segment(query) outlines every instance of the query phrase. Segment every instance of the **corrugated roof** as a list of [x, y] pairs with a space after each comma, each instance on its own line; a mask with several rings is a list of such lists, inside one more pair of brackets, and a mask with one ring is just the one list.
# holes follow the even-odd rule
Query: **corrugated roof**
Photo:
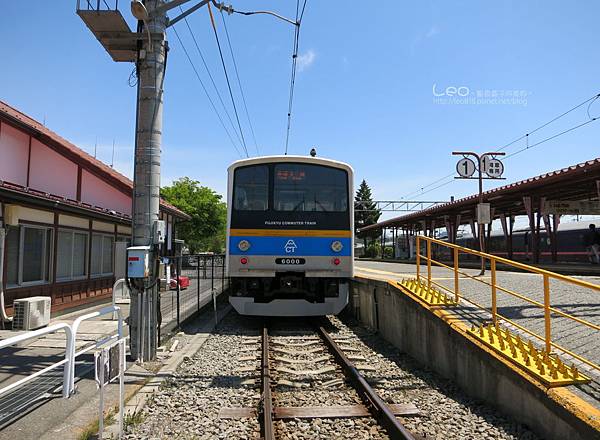
[[[114, 169], [89, 154], [32, 118], [6, 103], [0, 100], [0, 114], [31, 132], [57, 150], [66, 156], [72, 158], [86, 169], [104, 180], [109, 181], [122, 191], [127, 193], [131, 193], [133, 186], [133, 182], [128, 178]], [[189, 220], [191, 217], [171, 204], [161, 199], [161, 207], [165, 210], [183, 219]]]
[[[525, 196], [532, 192], [548, 191], [546, 195], [558, 200], [577, 200], [579, 195], [589, 193], [589, 189], [581, 184], [585, 181], [600, 180], [600, 157], [591, 160], [522, 180], [483, 192], [484, 201], [492, 203], [492, 207], [502, 205], [503, 201], [512, 202]], [[478, 204], [478, 193], [454, 201], [442, 204], [420, 211], [390, 219], [361, 229], [363, 231], [410, 224], [426, 219], [448, 215]], [[522, 211], [525, 208], [518, 208]]]

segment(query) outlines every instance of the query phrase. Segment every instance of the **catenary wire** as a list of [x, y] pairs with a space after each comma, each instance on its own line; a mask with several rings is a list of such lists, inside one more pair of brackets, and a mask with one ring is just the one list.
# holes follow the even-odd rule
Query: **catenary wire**
[[[208, 75], [226, 116], [240, 144], [242, 143], [242, 140], [239, 133], [238, 133], [234, 123], [228, 110], [224, 102], [206, 61], [203, 53], [197, 41], [195, 34], [192, 29], [188, 21], [186, 16], [184, 20], [188, 30], [192, 38], [194, 44], [200, 56], [203, 65]], [[180, 5], [180, 11], [183, 12], [183, 10]]]
[[[533, 145], [529, 145], [523, 149], [518, 151], [520, 152], [541, 144], [561, 135], [567, 133], [596, 120], [598, 118], [592, 118], [589, 113], [589, 110], [594, 101], [600, 98], [600, 92], [590, 97], [566, 111], [547, 122], [541, 125], [497, 149], [497, 151], [502, 151], [516, 143], [524, 139], [529, 143], [529, 136], [586, 104], [589, 103], [587, 113], [590, 120], [584, 123], [541, 141]], [[403, 199], [417, 194], [422, 195], [432, 191], [433, 189], [437, 189], [437, 187], [427, 191], [422, 191], [450, 177], [454, 177], [454, 173], [451, 173], [432, 182], [416, 190], [401, 197]], [[505, 157], [507, 158], [519, 153], [515, 152]], [[450, 180], [443, 185], [445, 185], [455, 180]]]
[[240, 157], [244, 158], [238, 147], [234, 141], [221, 116], [216, 107], [205, 86], [192, 60], [175, 27], [173, 27], [173, 30], [194, 72], [203, 90], [211, 105], [214, 112], [219, 120], [229, 139], [232, 145]]
[[207, 3], [207, 6], [211, 23], [214, 33], [218, 49], [226, 80], [235, 115], [237, 123], [242, 140], [243, 147], [247, 157], [249, 157], [249, 155], [245, 139], [239, 117], [229, 78], [220, 43], [210, 3]]
[[[555, 134], [548, 137], [538, 142], [520, 149], [509, 154], [505, 156], [504, 160], [508, 159], [526, 151], [532, 148], [540, 145], [557, 138], [568, 133], [576, 130], [600, 119], [599, 116], [591, 119]], [[421, 195], [426, 194], [439, 188], [447, 185], [451, 183], [457, 179], [452, 178], [452, 179], [421, 193]], [[450, 176], [454, 176], [454, 173], [444, 178], [438, 180], [438, 182], [443, 180]]]
[[293, 46], [292, 63], [288, 106], [287, 123], [285, 150], [285, 156], [288, 152], [290, 131], [291, 127], [291, 122], [293, 103], [294, 92], [296, 73], [300, 31], [301, 21], [305, 11], [307, 0], [304, 0], [303, 6], [300, 13], [300, 0], [297, 0], [296, 5], [296, 23], [294, 35]]
[[223, 12], [220, 8], [220, 13], [224, 28], [230, 52], [236, 76], [241, 95], [244, 108], [247, 119], [251, 132], [257, 154], [260, 155], [259, 149], [254, 130], [249, 113], [246, 100], [241, 81], [231, 42], [230, 37], [224, 16]]

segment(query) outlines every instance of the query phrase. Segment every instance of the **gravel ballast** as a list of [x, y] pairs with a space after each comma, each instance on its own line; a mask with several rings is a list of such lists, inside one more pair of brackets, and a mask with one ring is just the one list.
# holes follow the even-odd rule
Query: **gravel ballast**
[[[218, 419], [220, 409], [230, 407], [259, 408], [260, 400], [260, 320], [239, 316], [234, 311], [224, 319], [195, 356], [184, 359], [173, 378], [167, 381], [142, 410], [142, 422], [128, 427], [125, 438], [132, 439], [253, 439], [260, 438], [260, 429], [257, 417], [238, 419]], [[371, 332], [356, 324], [345, 325], [336, 316], [326, 319], [326, 328], [342, 347], [350, 347], [354, 349], [346, 354], [363, 357], [366, 361], [355, 361], [356, 365], [364, 364], [373, 368], [361, 371], [385, 402], [413, 404], [421, 411], [419, 415], [400, 418], [401, 422], [414, 434], [426, 439], [537, 439], [535, 435], [525, 427], [502, 416], [493, 408], [470, 399], [452, 383], [421, 367], [417, 363]], [[347, 382], [324, 388], [323, 383], [343, 376], [339, 367], [334, 371], [319, 375], [294, 376], [277, 370], [273, 378], [273, 399], [276, 406], [307, 406], [350, 405], [360, 403], [360, 398]], [[388, 438], [385, 431], [370, 417], [335, 419], [288, 419], [275, 422], [277, 438], [293, 439], [337, 438], [372, 439]], [[273, 320], [272, 342], [286, 342], [286, 332], [278, 333], [285, 326], [300, 328], [290, 340], [290, 345], [305, 342], [313, 338], [301, 320]], [[310, 356], [295, 355], [280, 355], [290, 358], [307, 357], [306, 364], [284, 365], [290, 368], [316, 369], [335, 364], [332, 357], [310, 364]], [[301, 387], [284, 386], [275, 384], [281, 379], [301, 383]], [[282, 364], [273, 360], [275, 354], [271, 351], [272, 368]], [[315, 358], [326, 356], [326, 352], [311, 355]]]

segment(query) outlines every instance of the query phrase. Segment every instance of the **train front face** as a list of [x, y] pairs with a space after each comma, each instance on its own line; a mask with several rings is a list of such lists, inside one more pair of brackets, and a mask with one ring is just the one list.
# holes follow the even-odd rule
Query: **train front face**
[[228, 273], [231, 278], [230, 304], [242, 315], [274, 316], [316, 316], [339, 313], [348, 302], [349, 282], [353, 275], [353, 216], [352, 193], [353, 172], [350, 166], [336, 161], [306, 157], [274, 156], [239, 161], [230, 166], [228, 182], [228, 222], [227, 253]]

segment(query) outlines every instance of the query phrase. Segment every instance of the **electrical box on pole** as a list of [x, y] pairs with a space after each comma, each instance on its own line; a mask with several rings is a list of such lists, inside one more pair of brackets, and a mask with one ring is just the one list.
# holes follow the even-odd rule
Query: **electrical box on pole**
[[144, 279], [149, 277], [150, 273], [150, 246], [135, 246], [127, 248], [127, 277], [131, 279]]

